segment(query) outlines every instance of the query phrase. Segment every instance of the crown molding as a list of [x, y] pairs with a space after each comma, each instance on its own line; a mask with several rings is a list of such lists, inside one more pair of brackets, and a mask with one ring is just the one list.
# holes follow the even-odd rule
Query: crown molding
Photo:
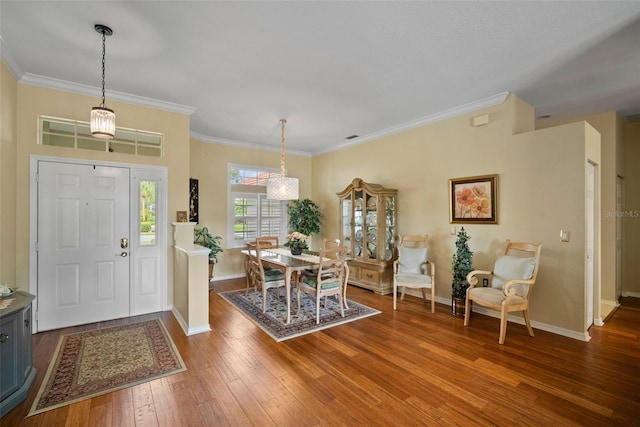
[[0, 34], [0, 57], [7, 67], [17, 81], [24, 75], [24, 72], [15, 60], [11, 54], [4, 40]]
[[418, 119], [387, 128], [373, 133], [355, 138], [345, 143], [333, 145], [326, 149], [317, 151], [312, 153], [314, 156], [340, 150], [352, 146], [390, 135], [430, 124], [471, 112], [503, 103], [506, 99], [510, 92], [501, 92], [501, 93], [476, 101], [462, 105]]
[[[199, 141], [209, 143], [218, 144], [235, 147], [270, 152], [280, 153], [280, 147], [262, 145], [255, 143], [245, 142], [221, 138], [212, 137], [194, 132], [190, 132], [190, 137]], [[286, 154], [296, 155], [303, 157], [312, 157], [312, 153], [307, 151], [286, 149]]]
[[[19, 82], [63, 91], [75, 93], [88, 96], [96, 96], [100, 93], [101, 89], [97, 87], [71, 82], [24, 72], [18, 80]], [[188, 115], [190, 116], [197, 109], [192, 107], [140, 96], [137, 96], [115, 91], [106, 90], [106, 98], [112, 100], [141, 106], [151, 108]]]

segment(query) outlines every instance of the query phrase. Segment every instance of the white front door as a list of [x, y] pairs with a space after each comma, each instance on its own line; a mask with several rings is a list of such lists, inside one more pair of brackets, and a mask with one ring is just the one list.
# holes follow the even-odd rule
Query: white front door
[[129, 193], [129, 169], [125, 168], [38, 161], [37, 273], [38, 331], [129, 316], [130, 310], [129, 226], [130, 222]]

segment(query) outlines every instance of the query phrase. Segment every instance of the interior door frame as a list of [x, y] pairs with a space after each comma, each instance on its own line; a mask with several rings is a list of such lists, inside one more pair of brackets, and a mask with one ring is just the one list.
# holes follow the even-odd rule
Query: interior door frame
[[[170, 309], [168, 305], [167, 270], [167, 244], [169, 219], [167, 213], [168, 205], [167, 168], [163, 166], [156, 166], [104, 161], [97, 161], [85, 159], [35, 155], [31, 155], [30, 160], [29, 207], [29, 292], [35, 296], [34, 305], [37, 309], [32, 310], [32, 317], [33, 333], [38, 332], [37, 311], [38, 283], [37, 246], [38, 220], [38, 184], [37, 179], [38, 165], [40, 161], [84, 165], [90, 165], [125, 168], [130, 170], [130, 212], [129, 235], [134, 236], [138, 231], [139, 221], [135, 220], [140, 216], [137, 210], [138, 203], [133, 203], [137, 193], [133, 187], [136, 180], [137, 173], [153, 172], [160, 175], [164, 182], [160, 202], [156, 204], [157, 211], [165, 220], [157, 225], [157, 230], [164, 230], [156, 237], [160, 250], [160, 274], [159, 278], [162, 296], [161, 309], [165, 311]], [[134, 266], [130, 264], [130, 287], [133, 287], [134, 273]]]

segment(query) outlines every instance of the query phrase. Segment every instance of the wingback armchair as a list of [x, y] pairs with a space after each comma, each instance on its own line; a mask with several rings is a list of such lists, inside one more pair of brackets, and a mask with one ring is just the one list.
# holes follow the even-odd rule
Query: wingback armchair
[[[492, 271], [478, 270], [471, 271], [467, 276], [467, 280], [470, 285], [466, 292], [466, 297], [464, 325], [468, 327], [471, 310], [471, 302], [481, 306], [500, 311], [500, 327], [499, 344], [504, 344], [506, 335], [508, 313], [514, 311], [522, 311], [526, 326], [530, 336], [534, 336], [529, 317], [529, 299], [538, 273], [542, 244], [518, 243], [507, 240], [504, 253], [497, 258]], [[478, 286], [478, 276], [488, 276], [492, 279], [489, 287]]]

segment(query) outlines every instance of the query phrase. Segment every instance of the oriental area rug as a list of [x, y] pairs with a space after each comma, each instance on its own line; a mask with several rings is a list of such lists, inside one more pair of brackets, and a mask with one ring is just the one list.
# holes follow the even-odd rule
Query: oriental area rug
[[322, 298], [320, 313], [320, 324], [316, 324], [316, 317], [315, 298], [307, 294], [301, 294], [301, 309], [297, 317], [297, 296], [292, 296], [291, 322], [286, 325], [286, 302], [283, 289], [278, 288], [276, 294], [276, 289], [269, 289], [267, 293], [267, 308], [266, 313], [262, 314], [262, 294], [260, 290], [256, 295], [252, 289], [245, 297], [245, 289], [229, 291], [218, 293], [221, 297], [232, 304], [277, 342], [282, 341], [328, 328], [368, 317], [380, 313], [380, 311], [347, 299], [348, 309], [344, 308], [345, 318], [340, 316], [338, 300], [334, 297], [329, 297], [326, 309]]
[[156, 319], [148, 321], [61, 336], [56, 350], [39, 391], [28, 416], [33, 415], [86, 399], [160, 378], [186, 370], [184, 363], [161, 320]]

